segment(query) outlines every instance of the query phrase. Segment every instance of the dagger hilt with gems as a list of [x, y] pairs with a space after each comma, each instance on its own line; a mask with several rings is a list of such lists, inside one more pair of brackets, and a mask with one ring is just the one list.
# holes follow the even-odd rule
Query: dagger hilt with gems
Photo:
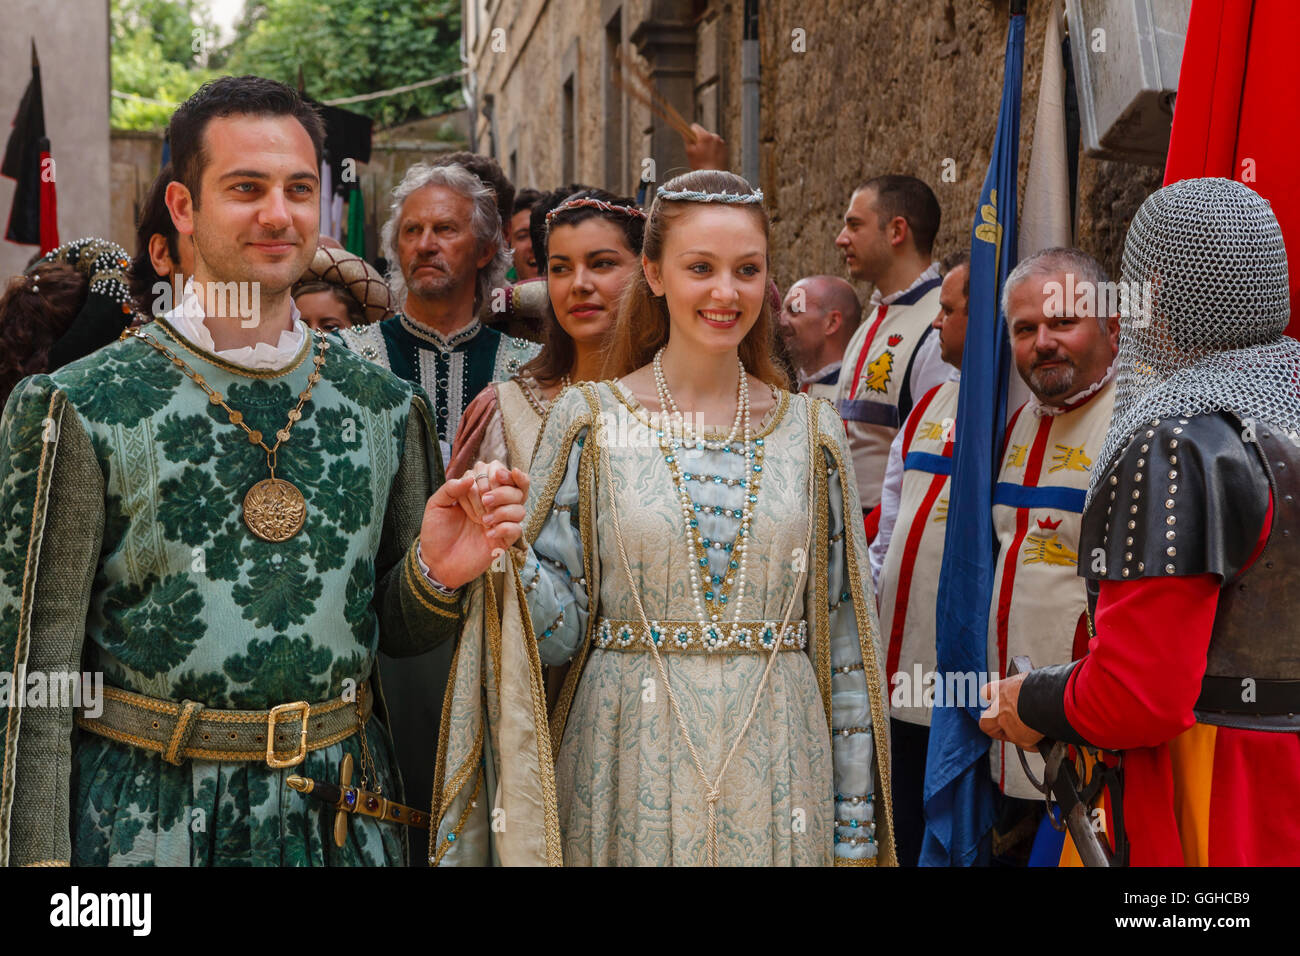
[[371, 792], [350, 785], [353, 768], [353, 756], [347, 753], [340, 764], [339, 783], [335, 784], [298, 775], [290, 775], [285, 782], [291, 788], [336, 809], [334, 835], [337, 846], [346, 844], [348, 814], [359, 814], [386, 821], [425, 829], [429, 828], [429, 815]]

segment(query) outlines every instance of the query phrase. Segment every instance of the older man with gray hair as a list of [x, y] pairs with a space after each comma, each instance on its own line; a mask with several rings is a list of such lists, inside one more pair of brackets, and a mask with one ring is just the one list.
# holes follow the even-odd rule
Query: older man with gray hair
[[341, 332], [345, 344], [370, 360], [423, 387], [433, 404], [438, 440], [446, 462], [465, 406], [490, 382], [507, 379], [539, 351], [538, 345], [510, 337], [481, 323], [476, 316], [482, 304], [509, 293], [504, 277], [510, 255], [503, 241], [496, 193], [462, 165], [435, 166], [419, 163], [411, 167], [394, 191], [389, 218], [380, 232], [384, 254], [390, 262], [389, 280], [399, 311], [390, 320]]
[[[1089, 636], [1085, 582], [1078, 574], [1081, 516], [1094, 465], [1099, 459], [1110, 426], [1115, 392], [1113, 365], [1118, 346], [1119, 317], [1097, 306], [1112, 300], [1110, 283], [1098, 262], [1078, 249], [1053, 248], [1034, 254], [1018, 264], [1004, 283], [1003, 306], [1017, 371], [1033, 393], [1008, 422], [993, 504], [993, 523], [999, 546], [989, 618], [988, 668], [994, 678], [1004, 678], [1014, 656], [1028, 656], [1035, 667], [1067, 663], [1086, 654]], [[1033, 835], [1044, 802], [1025, 776], [1013, 745], [997, 740], [992, 745], [992, 773], [1005, 801], [994, 836], [995, 853], [1010, 863], [1028, 854], [1010, 848]], [[1028, 758], [1041, 778], [1042, 762], [1036, 753]], [[1131, 502], [1116, 503], [1126, 511]]]
[[[391, 265], [388, 279], [399, 313], [381, 322], [340, 331], [349, 348], [403, 378], [421, 385], [431, 401], [442, 461], [446, 463], [464, 408], [489, 382], [508, 379], [540, 349], [537, 345], [502, 334], [476, 318], [482, 304], [509, 293], [503, 276], [510, 257], [504, 245], [496, 192], [460, 164], [435, 167], [420, 163], [411, 167], [394, 191], [390, 215], [381, 232], [383, 251]], [[431, 794], [442, 695], [449, 671], [450, 645], [439, 650], [399, 660], [379, 654], [378, 661], [398, 766], [409, 794]], [[420, 860], [426, 835], [416, 830], [408, 834], [412, 859]]]

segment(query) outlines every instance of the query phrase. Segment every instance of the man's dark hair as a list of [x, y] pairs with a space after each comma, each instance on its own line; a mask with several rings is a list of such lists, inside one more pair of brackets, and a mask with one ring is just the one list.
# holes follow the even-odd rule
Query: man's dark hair
[[[945, 276], [954, 269], [963, 266], [969, 267], [970, 260], [969, 253], [963, 249], [948, 254], [940, 261], [940, 273]], [[962, 291], [963, 296], [969, 298], [970, 278], [968, 267]]]
[[127, 271], [128, 288], [137, 311], [150, 315], [154, 284], [161, 279], [172, 284], [172, 276], [160, 276], [154, 269], [149, 249], [151, 237], [159, 233], [165, 237], [169, 257], [179, 266], [180, 261], [177, 231], [165, 202], [166, 187], [174, 178], [172, 163], [167, 163], [151, 186], [140, 208], [137, 220], [135, 252]]
[[204, 84], [173, 113], [168, 129], [174, 175], [190, 191], [195, 207], [199, 206], [199, 185], [208, 160], [204, 148], [204, 132], [211, 119], [239, 115], [266, 116], [292, 116], [304, 127], [313, 144], [317, 169], [322, 161], [325, 136], [324, 125], [315, 107], [289, 86], [263, 77], [246, 75], [235, 77], [222, 77]]
[[495, 193], [503, 230], [507, 228], [513, 212], [516, 198], [514, 186], [497, 161], [489, 157], [466, 151], [459, 151], [434, 159], [429, 165], [436, 167], [450, 165], [459, 165], [475, 175]]
[[535, 204], [545, 195], [541, 191], [531, 188], [522, 188], [515, 194], [512, 216], [517, 215], [521, 212], [532, 209]]
[[534, 255], [540, 277], [547, 274], [545, 216], [569, 197], [579, 192], [591, 190], [595, 188], [579, 183], [571, 183], [540, 195], [530, 210], [529, 232]]
[[876, 195], [875, 210], [882, 226], [897, 216], [906, 219], [917, 250], [921, 255], [930, 256], [941, 221], [941, 209], [936, 197], [930, 187], [918, 178], [905, 175], [888, 174], [871, 178], [858, 187], [858, 191], [872, 189]]

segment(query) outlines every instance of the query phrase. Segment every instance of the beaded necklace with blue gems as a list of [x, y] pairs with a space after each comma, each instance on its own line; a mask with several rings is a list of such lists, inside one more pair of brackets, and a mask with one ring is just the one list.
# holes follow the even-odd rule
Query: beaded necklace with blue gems
[[[759, 709], [782, 644], [786, 642], [794, 606], [808, 579], [806, 562], [798, 572], [796, 581], [786, 605], [782, 622], [770, 645], [765, 638], [762, 643], [769, 656], [745, 720], [733, 740], [712, 781], [705, 771], [700, 753], [692, 738], [659, 650], [660, 637], [659, 622], [648, 620], [623, 539], [616, 495], [610, 494], [610, 516], [615, 542], [625, 576], [631, 585], [631, 595], [642, 624], [651, 636], [650, 649], [668, 698], [671, 712], [684, 741], [701, 784], [705, 800], [707, 819], [705, 842], [708, 865], [717, 866], [718, 860], [717, 804], [722, 797], [721, 784]], [[805, 553], [812, 550], [814, 529], [813, 510], [810, 506], [804, 544]], [[814, 493], [814, 472], [810, 456], [807, 470], [805, 495], [808, 502], [812, 502]], [[745, 402], [738, 419], [744, 419], [746, 439], [750, 438], [747, 391], [737, 393]], [[660, 390], [661, 414], [673, 403], [664, 381]], [[602, 446], [610, 442], [602, 416], [596, 420]], [[657, 384], [664, 379], [656, 354]], [[607, 455], [605, 461], [613, 487], [613, 468]], [[741, 365], [741, 390], [747, 386], [747, 376]], [[717, 624], [710, 624], [715, 637], [721, 629]], [[677, 482], [679, 488], [684, 494], [683, 482]], [[660, 429], [661, 448], [665, 436]], [[813, 434], [811, 418], [808, 433]], [[669, 460], [670, 470], [676, 462]], [[701, 620], [702, 631], [707, 625]]]
[[[730, 433], [722, 441], [711, 441], [698, 434], [687, 435], [685, 420], [667, 385], [661, 362], [663, 347], [654, 355], [653, 366], [661, 413], [660, 427], [657, 432], [682, 510], [687, 539], [694, 552], [694, 560], [690, 563], [691, 593], [700, 627], [700, 638], [706, 650], [719, 650], [734, 643], [751, 648], [754, 635], [739, 627], [745, 594], [750, 526], [762, 471], [763, 439], [753, 439], [750, 411], [748, 374], [738, 357], [737, 411]], [[704, 476], [681, 471], [678, 459], [683, 447], [732, 452], [738, 431], [743, 434], [742, 449], [746, 469], [745, 477], [736, 480], [713, 475], [714, 483], [740, 486], [745, 493], [743, 508], [728, 509], [717, 506], [706, 507], [692, 501], [686, 484], [690, 479], [702, 481]], [[741, 522], [734, 542], [710, 541], [702, 536], [697, 515], [707, 510], [719, 516], [730, 513]], [[712, 575], [707, 555], [710, 548], [724, 552], [729, 557], [724, 575]], [[682, 424], [681, 438], [663, 425], [670, 412]], [[728, 607], [733, 612], [730, 629], [720, 625]], [[735, 576], [734, 601], [722, 590]], [[764, 647], [771, 647], [776, 635], [763, 635]], [[702, 586], [699, 575], [701, 570], [708, 578], [708, 587]], [[660, 635], [655, 632], [649, 636], [658, 643]]]

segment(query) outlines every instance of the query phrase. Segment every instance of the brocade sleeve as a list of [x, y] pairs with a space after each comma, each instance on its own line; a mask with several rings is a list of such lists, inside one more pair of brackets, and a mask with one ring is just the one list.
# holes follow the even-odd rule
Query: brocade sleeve
[[840, 858], [865, 859], [875, 857], [877, 850], [875, 843], [846, 842], [874, 837], [874, 761], [870, 701], [860, 643], [856, 609], [847, 587], [849, 571], [844, 543], [845, 528], [839, 470], [827, 452], [828, 478], [829, 491], [827, 587], [832, 680], [832, 734], [836, 828], [835, 855]]
[[573, 657], [586, 633], [589, 609], [578, 508], [579, 486], [579, 462], [587, 434], [585, 430], [570, 448], [563, 478], [535, 540], [527, 549], [520, 577], [526, 596], [542, 663], [547, 666], [563, 664]]
[[595, 460], [591, 427], [592, 413], [582, 390], [573, 387], [560, 394], [547, 414], [532, 458], [531, 475], [532, 485], [526, 507], [525, 532], [516, 547], [524, 553], [517, 563], [542, 664], [553, 667], [573, 659], [588, 630], [589, 607], [587, 562], [598, 559], [584, 543], [582, 525], [584, 465]]
[[[0, 537], [0, 654], [14, 671], [3, 675], [10, 681], [5, 698], [3, 784], [0, 788], [0, 865], [65, 866], [71, 861], [70, 798], [74, 707], [46, 701], [44, 706], [24, 706], [23, 683], [13, 673], [77, 680], [84, 692], [81, 660], [91, 594], [103, 538], [105, 514], [103, 473], [78, 414], [48, 377], [41, 376], [18, 383], [0, 424], [0, 506], [6, 524]], [[96, 704], [86, 696], [82, 700], [92, 712]]]
[[[895, 863], [888, 797], [889, 761], [884, 692], [883, 656], [863, 523], [855, 517], [861, 513], [852, 470], [844, 482], [844, 465], [850, 461], [847, 440], [828, 406], [822, 409], [819, 444], [826, 468], [826, 495], [825, 590], [821, 593], [830, 653], [831, 709], [835, 827], [835, 857], [838, 864]], [[845, 524], [846, 513], [855, 518]]]

